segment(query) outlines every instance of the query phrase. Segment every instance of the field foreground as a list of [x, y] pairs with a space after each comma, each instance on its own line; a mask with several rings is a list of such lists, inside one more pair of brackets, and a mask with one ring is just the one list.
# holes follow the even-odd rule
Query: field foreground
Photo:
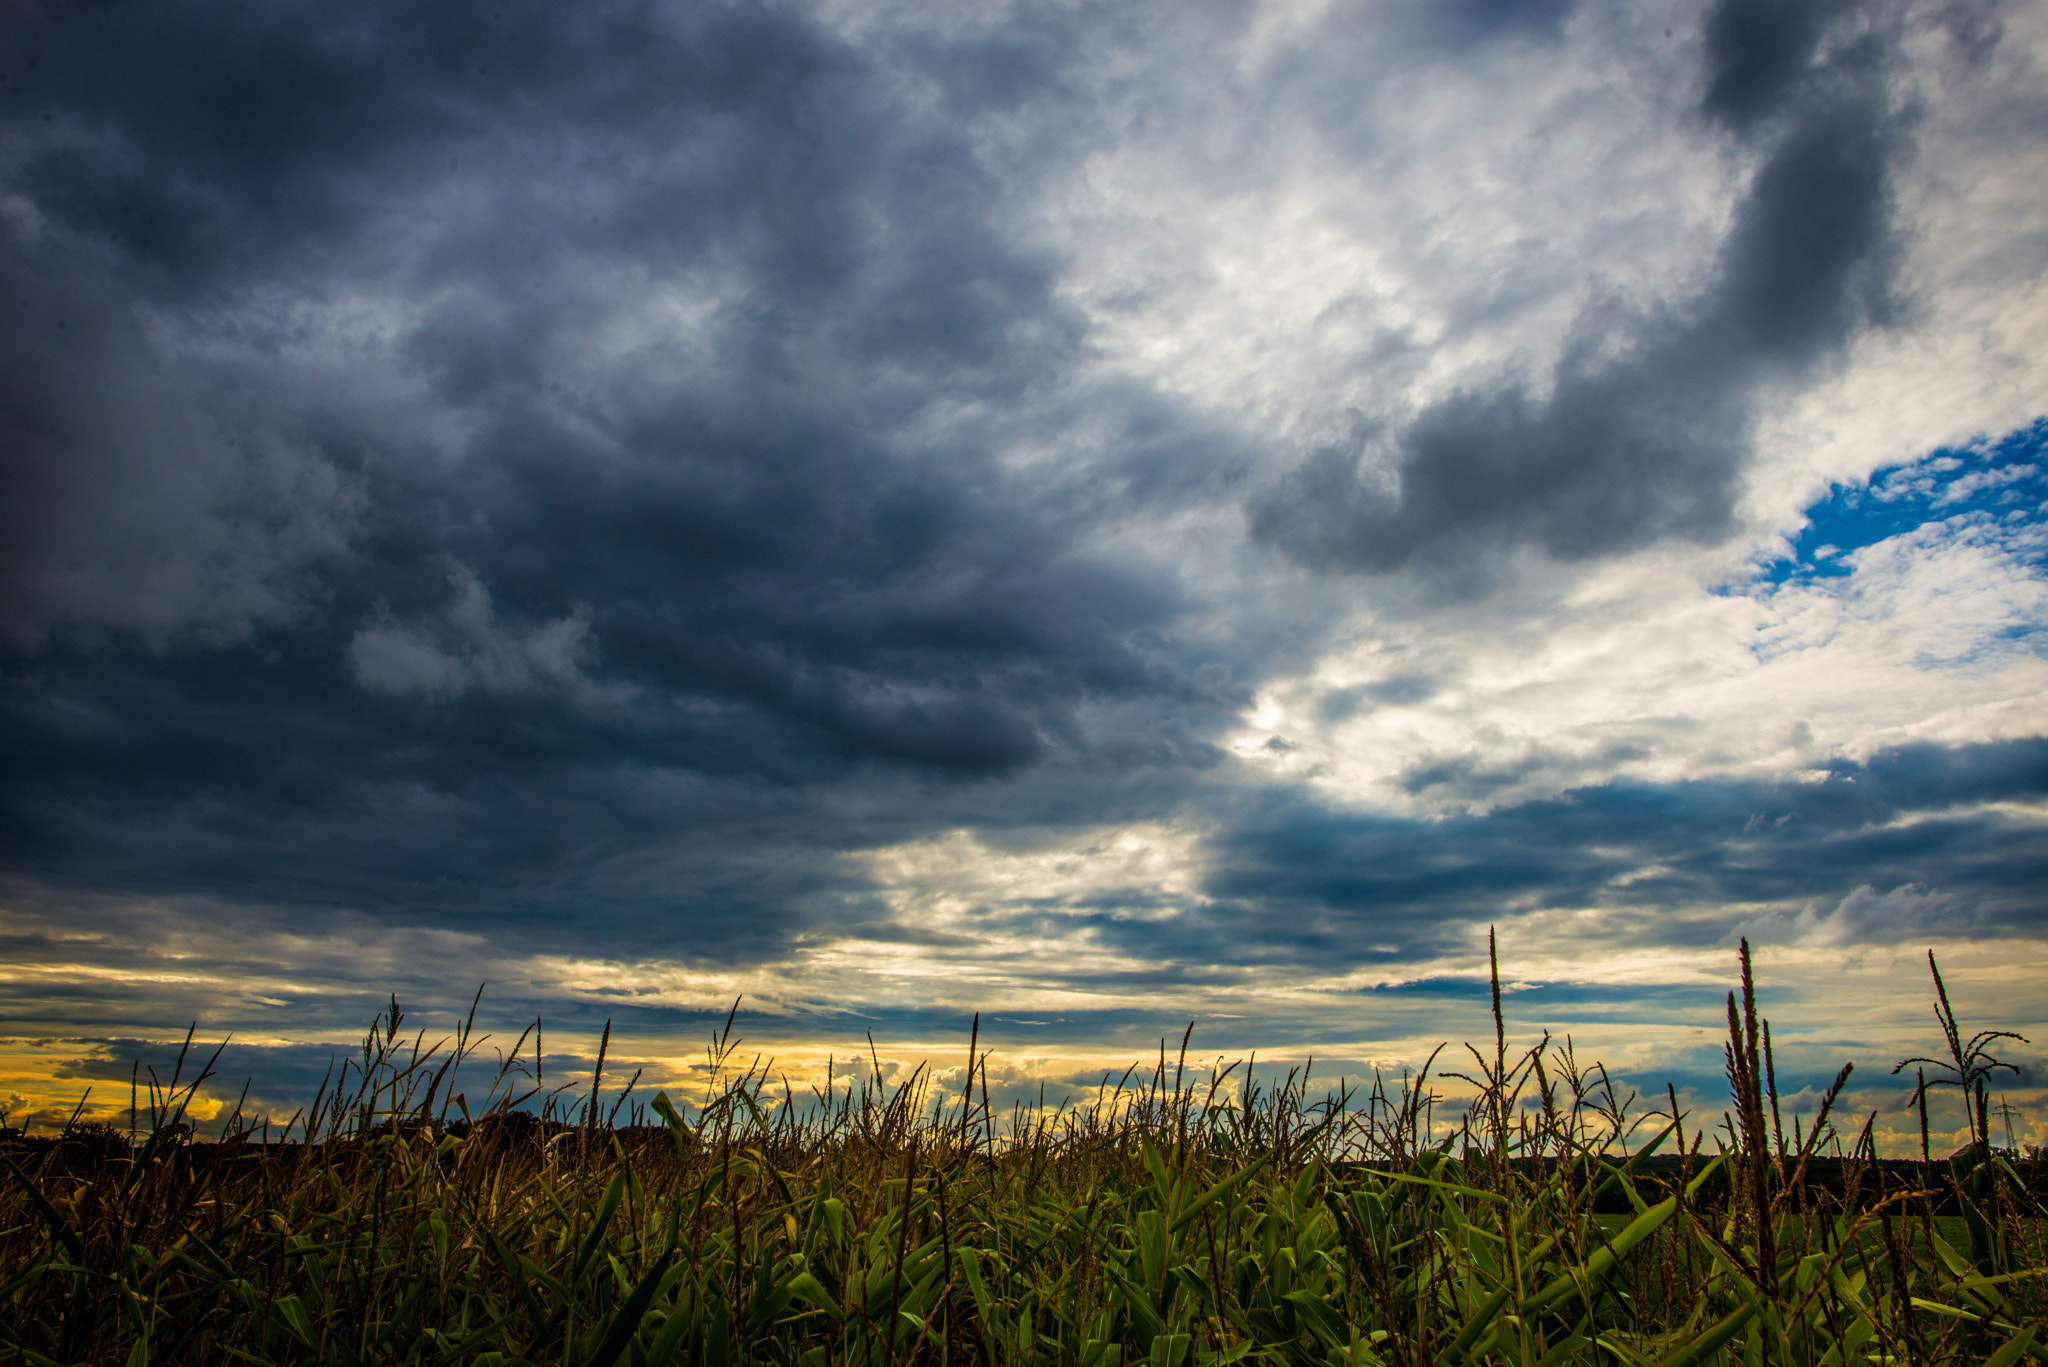
[[690, 1113], [657, 1096], [650, 1124], [615, 1126], [600, 1097], [538, 1097], [507, 1069], [479, 1105], [442, 1087], [470, 1045], [466, 1029], [445, 1053], [400, 1036], [395, 1006], [304, 1127], [317, 1143], [265, 1144], [253, 1130], [198, 1144], [180, 1122], [195, 1083], [158, 1089], [146, 1138], [86, 1128], [49, 1140], [0, 1139], [0, 1363], [122, 1363], [723, 1364], [1046, 1363], [1661, 1364], [2048, 1363], [2048, 1230], [2040, 1199], [2047, 1162], [1991, 1147], [1981, 1101], [1996, 1033], [1965, 1039], [1941, 995], [1946, 1054], [1928, 1079], [1974, 1097], [1974, 1143], [1948, 1160], [1878, 1163], [1867, 1139], [1826, 1121], [1784, 1133], [1744, 946], [1744, 992], [1729, 1007], [1729, 1110], [1715, 1118], [1632, 1111], [1602, 1072], [1546, 1045], [1511, 1054], [1502, 1028], [1460, 1075], [1479, 1095], [1458, 1134], [1421, 1143], [1428, 1076], [1365, 1096], [1308, 1097], [1294, 1078], [1264, 1089], [1227, 1070], [1199, 1086], [1164, 1056], [1148, 1080], [1079, 1110], [1015, 1113], [1003, 1125], [986, 1098], [937, 1099], [922, 1072], [886, 1090], [869, 1083], [768, 1110], [758, 1071], [729, 1072]]

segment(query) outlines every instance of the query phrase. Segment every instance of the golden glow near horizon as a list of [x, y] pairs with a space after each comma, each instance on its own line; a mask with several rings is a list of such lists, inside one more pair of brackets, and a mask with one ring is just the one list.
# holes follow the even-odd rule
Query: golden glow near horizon
[[[429, 936], [441, 956], [433, 975], [380, 984], [358, 971], [393, 961], [364, 951], [390, 933], [366, 926], [315, 937], [256, 933], [170, 970], [140, 975], [91, 956], [92, 936], [52, 942], [50, 958], [0, 965], [14, 1028], [0, 1043], [0, 1100], [12, 1124], [59, 1125], [91, 1087], [81, 1117], [125, 1123], [131, 1061], [167, 1073], [180, 1037], [153, 1023], [193, 1011], [205, 1049], [233, 1034], [194, 1118], [218, 1124], [251, 1074], [266, 1078], [248, 1111], [281, 1120], [308, 1100], [316, 1062], [347, 1056], [392, 988], [428, 1046], [449, 1036], [466, 1006], [446, 984], [491, 978], [484, 1011], [494, 1030], [465, 1077], [483, 1079], [518, 1032], [495, 999], [511, 991], [541, 1007], [551, 1079], [583, 1095], [603, 1019], [617, 1017], [607, 1070], [608, 1092], [642, 1069], [641, 1100], [660, 1087], [694, 1102], [709, 1083], [703, 1036], [742, 998], [733, 1068], [758, 1066], [769, 1079], [768, 1105], [875, 1074], [893, 1084], [923, 1064], [937, 1097], [955, 1094], [964, 1070], [967, 1020], [979, 1010], [990, 1085], [1004, 1103], [1086, 1104], [1134, 1064], [1144, 1077], [1192, 1020], [1195, 1075], [1257, 1050], [1262, 1075], [1315, 1058], [1315, 1076], [1331, 1084], [1418, 1066], [1439, 1043], [1451, 1043], [1438, 1069], [1465, 1067], [1459, 1041], [1487, 1038], [1484, 939], [1433, 960], [1317, 975], [1294, 964], [1265, 971], [1255, 964], [1141, 988], [1122, 976], [1147, 967], [1116, 951], [1091, 948], [1086, 926], [1065, 924], [1102, 891], [1151, 874], [1187, 907], [1200, 897], [1175, 861], [1189, 850], [1187, 831], [1148, 823], [1063, 842], [1036, 838], [991, 851], [962, 831], [869, 855], [890, 916], [868, 936], [824, 937], [783, 963], [756, 968], [504, 953], [481, 937]], [[1658, 1104], [1665, 1077], [1676, 1078], [1684, 1105], [1718, 1116], [1719, 995], [1731, 985], [1730, 946], [1602, 948], [1634, 940], [1625, 917], [1599, 910], [1526, 912], [1503, 944], [1503, 992], [1512, 1048], [1530, 1048], [1546, 1031]], [[1882, 1152], [1918, 1151], [1917, 1126], [1888, 1070], [1899, 1058], [1939, 1052], [1922, 944], [1838, 946], [1790, 937], [1758, 944], [1760, 998], [1774, 1029], [1788, 1114], [1810, 1115], [1822, 1076], [1851, 1058], [1859, 1069], [1838, 1114], [1860, 1122], [1871, 1113]], [[1999, 1051], [2028, 1070], [1994, 1086], [1994, 1113], [2021, 1144], [2048, 1140], [2040, 1040], [2048, 1036], [2048, 944], [2009, 939], [1938, 944], [1947, 983], [1968, 1029], [2015, 1028], [2034, 1042]], [[1960, 1111], [1938, 1095], [1936, 1143], [1960, 1142]], [[1753, 929], [1798, 930], [1798, 919], [1759, 907]], [[163, 947], [194, 948], [166, 906]], [[295, 1089], [270, 1081], [287, 1058], [303, 1080]], [[1439, 1080], [1450, 1116], [1463, 1085]], [[260, 976], [246, 972], [259, 955], [277, 958]], [[904, 1010], [931, 1024], [905, 1029]], [[1677, 992], [1683, 1012], [1658, 1005]]]

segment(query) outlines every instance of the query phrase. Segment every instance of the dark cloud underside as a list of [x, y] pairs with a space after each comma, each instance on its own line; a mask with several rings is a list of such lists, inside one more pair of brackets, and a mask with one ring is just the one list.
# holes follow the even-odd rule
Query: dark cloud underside
[[[863, 52], [801, 16], [750, 5], [191, 5], [142, 8], [16, 5], [0, 21], [0, 114], [18, 134], [0, 175], [30, 213], [0, 223], [0, 300], [10, 316], [0, 394], [4, 601], [6, 861], [15, 869], [97, 885], [510, 917], [571, 901], [712, 943], [766, 943], [840, 880], [832, 854], [942, 817], [944, 785], [1011, 774], [1079, 746], [1088, 710], [1149, 707], [1116, 741], [1168, 766], [1207, 761], [1199, 719], [1237, 700], [1235, 685], [1171, 643], [1184, 599], [1169, 573], [1087, 550], [1091, 518], [1066, 490], [1019, 481], [997, 459], [1021, 408], [1070, 386], [1080, 335], [1054, 290], [1056, 262], [1012, 231], [1011, 198], [1029, 191], [1036, 152], [989, 137], [985, 121], [1031, 115], [1049, 149], [1067, 137], [1058, 30]], [[824, 815], [868, 782], [905, 798], [874, 830]]]
[[1743, 132], [1788, 103], [1800, 89], [1831, 15], [1845, 7], [1830, 0], [1724, 0], [1711, 9], [1704, 27], [1709, 67], [1704, 109], [1709, 115]]
[[[38, 333], [22, 338], [40, 368], [11, 372], [6, 480], [17, 525], [5, 587], [13, 637], [27, 645], [100, 626], [236, 636], [285, 622], [300, 627], [265, 696], [333, 691], [332, 663], [384, 698], [385, 725], [450, 742], [518, 713], [508, 750], [625, 743], [662, 762], [792, 776], [870, 758], [963, 773], [1004, 772], [1043, 754], [1078, 699], [1189, 690], [1132, 636], [1178, 611], [1170, 581], [1078, 550], [1079, 527], [1000, 471], [986, 422], [932, 423], [935, 408], [980, 410], [1062, 382], [1077, 342], [1044, 259], [1014, 242], [1002, 215], [1012, 165], [972, 145], [973, 108], [919, 107], [898, 79], [807, 22], [750, 6], [549, 8], [168, 6], [133, 24], [104, 11], [19, 10], [9, 113], [33, 131], [9, 178], [46, 219], [37, 241], [10, 234], [1, 281]], [[404, 397], [418, 421], [462, 430], [456, 450], [343, 394], [300, 393], [288, 412], [247, 412], [237, 395], [258, 355], [307, 343], [261, 301], [283, 287], [331, 308], [358, 294], [410, 302], [385, 351], [423, 391]], [[171, 311], [228, 359], [209, 367], [153, 365], [117, 318], [121, 296]], [[130, 561], [105, 567], [107, 609], [51, 584], [50, 559], [107, 540], [130, 546]], [[190, 497], [151, 503], [166, 550], [134, 540], [101, 490], [159, 479], [171, 469]], [[606, 327], [650, 297], [672, 296], [690, 335], [653, 335], [594, 368]], [[269, 480], [296, 480], [324, 520], [309, 532], [248, 515]], [[604, 670], [610, 709], [596, 721], [556, 707], [587, 666]], [[167, 564], [219, 540], [206, 583], [181, 589]], [[163, 448], [165, 407], [179, 410], [204, 460]], [[1045, 95], [1030, 63], [1009, 60], [1010, 104]], [[89, 393], [112, 374], [147, 397], [109, 411]], [[280, 475], [229, 452], [273, 448]], [[57, 471], [82, 454], [91, 473], [64, 485]], [[292, 573], [322, 570], [313, 604]]]
[[[1245, 823], [1220, 844], [1209, 890], [1217, 900], [1216, 948], [1239, 943], [1252, 923], [1292, 925], [1294, 934], [1263, 940], [1260, 953], [1400, 962], [1463, 944], [1470, 925], [1499, 917], [1506, 908], [1588, 907], [1657, 912], [1698, 907], [1801, 904], [1831, 914], [1858, 887], [1886, 895], [1910, 885], [1952, 896], [1950, 929], [2038, 933], [2048, 917], [2048, 839], [2037, 822], [1986, 815], [1986, 804], [2038, 802], [2048, 791], [2048, 743], [2029, 741], [1956, 748], [1913, 746], [1882, 752], [1864, 764], [1836, 763], [1825, 782], [1692, 782], [1670, 785], [1617, 782], [1468, 817], [1425, 823], [1320, 812], [1289, 800]], [[1904, 926], [1842, 923], [1845, 940], [1899, 932]]]

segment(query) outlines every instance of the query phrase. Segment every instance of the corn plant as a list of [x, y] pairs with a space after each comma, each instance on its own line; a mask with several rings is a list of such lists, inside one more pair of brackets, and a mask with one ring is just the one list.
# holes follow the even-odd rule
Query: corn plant
[[[605, 1093], [602, 1058], [587, 1092], [547, 1087], [537, 1021], [474, 1099], [458, 1085], [481, 1042], [468, 1021], [441, 1047], [404, 1034], [396, 1001], [300, 1116], [292, 1144], [233, 1120], [218, 1143], [198, 1142], [185, 1111], [213, 1064], [149, 1081], [146, 1135], [74, 1125], [52, 1140], [6, 1139], [0, 1217], [0, 1361], [30, 1363], [452, 1364], [678, 1367], [940, 1364], [1204, 1367], [1220, 1363], [1634, 1365], [2045, 1364], [2040, 1161], [1992, 1149], [1986, 1133], [1946, 1165], [1878, 1163], [1866, 1124], [1837, 1128], [1845, 1067], [1811, 1125], [1782, 1126], [1773, 1053], [1746, 943], [1728, 1009], [1728, 1110], [1711, 1124], [1669, 1102], [1655, 1110], [1549, 1036], [1511, 1048], [1494, 968], [1494, 1036], [1457, 1074], [1434, 1070], [1314, 1097], [1306, 1065], [1263, 1085], [1247, 1062], [1191, 1077], [1183, 1044], [1078, 1106], [994, 1108], [975, 1026], [960, 1096], [939, 1095], [928, 1072], [829, 1080], [804, 1106], [758, 1062], [737, 1068], [732, 1016], [710, 1046], [711, 1084], [697, 1103]], [[1941, 1017], [1965, 1084], [1993, 1036], [1965, 1042], [1937, 975]], [[1453, 1081], [1467, 1094], [1457, 1127], [1439, 1135], [1432, 1114]]]

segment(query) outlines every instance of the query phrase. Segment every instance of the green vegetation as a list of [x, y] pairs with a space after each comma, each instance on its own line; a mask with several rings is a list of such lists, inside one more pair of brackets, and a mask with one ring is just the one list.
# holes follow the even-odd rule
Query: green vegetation
[[1982, 1101], [1995, 1033], [1965, 1042], [1941, 993], [1949, 1054], [1920, 1088], [1954, 1083], [1973, 1101], [1974, 1144], [1947, 1163], [1879, 1164], [1865, 1127], [1845, 1143], [1827, 1117], [1847, 1068], [1812, 1127], [1782, 1128], [1767, 1024], [1758, 1017], [1745, 944], [1742, 994], [1729, 997], [1729, 1110], [1715, 1128], [1651, 1112], [1549, 1041], [1511, 1053], [1498, 1009], [1491, 1049], [1468, 1049], [1476, 1100], [1451, 1138], [1426, 1142], [1427, 1077], [1311, 1102], [1301, 1073], [1265, 1089], [1234, 1066], [1198, 1084], [1164, 1050], [1151, 1076], [1080, 1109], [994, 1111], [973, 1043], [964, 1099], [938, 1095], [923, 1071], [887, 1088], [870, 1079], [775, 1107], [760, 1069], [726, 1070], [731, 1025], [712, 1050], [718, 1084], [690, 1117], [657, 1096], [658, 1125], [615, 1126], [620, 1101], [538, 1097], [523, 1072], [502, 1067], [484, 1105], [448, 1093], [455, 1064], [476, 1048], [467, 1025], [444, 1052], [401, 1037], [396, 1003], [306, 1122], [317, 1143], [266, 1146], [248, 1129], [202, 1145], [180, 1123], [196, 1083], [153, 1088], [147, 1141], [83, 1129], [40, 1145], [12, 1139], [0, 1212], [0, 1362], [562, 1364], [1184, 1364], [1791, 1364], [2048, 1362], [2039, 1153], [2024, 1162], [1989, 1146]]

